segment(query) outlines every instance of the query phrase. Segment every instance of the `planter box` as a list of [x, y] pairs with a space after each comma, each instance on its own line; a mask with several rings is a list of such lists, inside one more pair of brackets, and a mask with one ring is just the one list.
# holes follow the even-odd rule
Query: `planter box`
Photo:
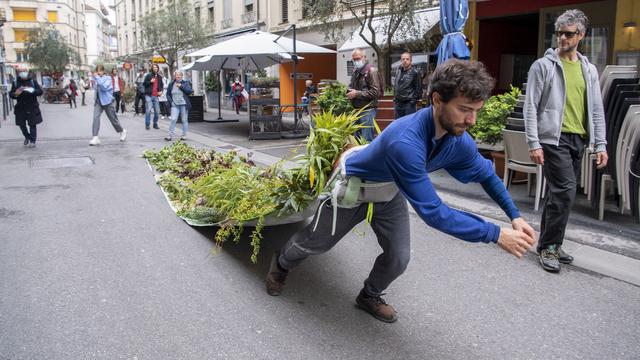
[[219, 97], [218, 98], [219, 94], [218, 92], [208, 92], [210, 91], [206, 92], [207, 102], [207, 107], [210, 108], [216, 108], [218, 107]]

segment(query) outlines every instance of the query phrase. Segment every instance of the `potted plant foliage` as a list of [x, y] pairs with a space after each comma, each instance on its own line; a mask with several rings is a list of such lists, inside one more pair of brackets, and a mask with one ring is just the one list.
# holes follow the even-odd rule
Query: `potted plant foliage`
[[320, 110], [324, 112], [331, 112], [336, 115], [347, 113], [353, 110], [352, 104], [346, 96], [347, 90], [347, 86], [338, 82], [333, 82], [326, 85], [326, 86], [318, 97], [317, 104]]

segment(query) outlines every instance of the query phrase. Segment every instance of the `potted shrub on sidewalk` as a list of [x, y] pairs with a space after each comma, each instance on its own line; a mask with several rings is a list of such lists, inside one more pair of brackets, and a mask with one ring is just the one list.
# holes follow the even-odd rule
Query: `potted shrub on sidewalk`
[[205, 87], [207, 99], [207, 103], [209, 108], [217, 108], [219, 99], [220, 84], [217, 72], [209, 71], [205, 79]]
[[508, 117], [515, 107], [518, 97], [521, 93], [519, 88], [511, 86], [510, 91], [503, 94], [495, 95], [485, 102], [484, 106], [478, 113], [475, 126], [469, 129], [469, 133], [476, 141], [481, 152], [488, 153], [494, 160], [497, 174], [501, 177], [504, 171], [504, 152], [502, 142], [502, 131], [506, 126]]

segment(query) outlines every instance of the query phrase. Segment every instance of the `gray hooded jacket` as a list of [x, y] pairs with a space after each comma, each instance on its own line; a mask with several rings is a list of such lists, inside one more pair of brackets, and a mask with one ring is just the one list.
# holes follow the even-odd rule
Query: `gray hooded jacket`
[[[557, 146], [560, 139], [566, 95], [565, 82], [562, 64], [559, 56], [555, 50], [550, 48], [545, 53], [543, 57], [534, 62], [529, 71], [526, 90], [526, 98], [524, 106], [524, 117], [527, 141], [529, 149], [533, 150], [541, 148], [541, 143]], [[585, 110], [587, 117], [587, 129], [589, 136], [589, 150], [597, 152], [606, 151], [606, 128], [598, 73], [596, 67], [588, 62], [587, 58], [578, 53], [578, 57], [582, 64], [582, 70], [586, 85], [587, 106]]]

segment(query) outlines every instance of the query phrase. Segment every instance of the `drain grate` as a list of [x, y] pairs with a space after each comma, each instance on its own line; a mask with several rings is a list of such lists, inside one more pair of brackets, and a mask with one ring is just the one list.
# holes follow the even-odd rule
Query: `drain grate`
[[53, 168], [76, 167], [92, 165], [95, 163], [91, 157], [72, 157], [70, 158], [54, 158], [38, 159], [34, 159], [30, 161], [30, 168]]

